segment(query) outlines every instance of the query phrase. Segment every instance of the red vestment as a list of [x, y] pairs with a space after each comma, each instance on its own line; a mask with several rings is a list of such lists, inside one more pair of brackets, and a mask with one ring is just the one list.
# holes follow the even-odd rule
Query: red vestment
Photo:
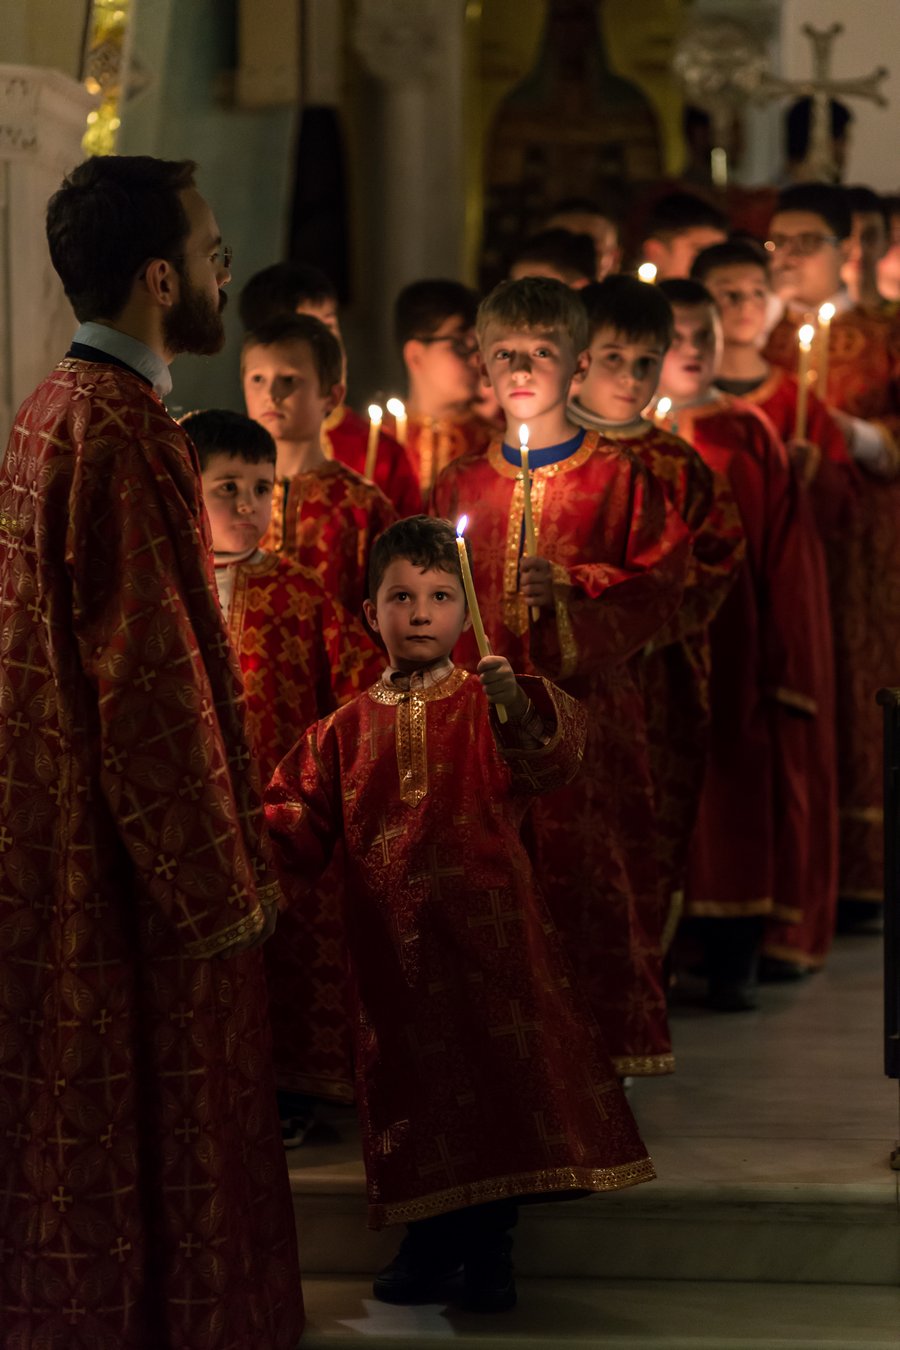
[[[383, 668], [383, 655], [360, 623], [327, 594], [313, 571], [285, 555], [267, 554], [260, 561], [237, 563], [228, 621], [231, 638], [239, 657], [245, 684], [248, 732], [265, 781], [308, 727], [369, 686]], [[340, 857], [310, 892], [308, 904], [288, 908], [279, 918], [276, 931], [265, 947], [276, 1086], [341, 1101], [352, 1101], [353, 1077], [341, 892], [343, 876]]]
[[[896, 685], [900, 666], [900, 482], [859, 475], [859, 499], [853, 518], [840, 535], [827, 540], [835, 642], [840, 832], [840, 895], [847, 898], [868, 901], [883, 899], [883, 822], [882, 715], [874, 700], [879, 687]], [[889, 436], [895, 452], [900, 441], [900, 323], [890, 312], [855, 309], [835, 317], [831, 324], [827, 398], [829, 406], [879, 425]], [[765, 355], [775, 364], [794, 372], [797, 362], [796, 326], [785, 319], [773, 330]]]
[[337, 460], [330, 460], [315, 468], [295, 475], [293, 479], [276, 482], [270, 526], [260, 543], [261, 548], [290, 555], [313, 570], [326, 590], [356, 617], [360, 617], [367, 592], [367, 574], [369, 554], [374, 539], [396, 519], [396, 512], [379, 488]]
[[486, 450], [495, 433], [487, 422], [473, 413], [465, 417], [439, 419], [410, 415], [408, 420], [406, 449], [420, 484], [421, 501], [427, 503], [436, 480], [447, 465], [466, 454]]
[[[664, 625], [678, 608], [690, 555], [690, 537], [653, 478], [634, 457], [590, 430], [574, 455], [534, 472], [532, 495], [538, 554], [553, 562], [556, 604], [533, 623], [517, 589], [524, 507], [520, 469], [505, 460], [500, 443], [448, 466], [432, 496], [435, 513], [453, 519], [468, 513], [475, 584], [487, 632], [495, 650], [517, 669], [550, 676], [584, 704], [588, 713], [588, 738], [583, 771], [576, 782], [537, 802], [531, 816], [535, 862], [552, 914], [620, 1074], [663, 1074], [673, 1068], [658, 938], [659, 878], [651, 841], [654, 829], [653, 790], [642, 693], [632, 658]], [[470, 631], [457, 644], [457, 658], [471, 669], [478, 663], [477, 649]]]
[[262, 952], [214, 959], [232, 943], [263, 929], [263, 905], [277, 900], [278, 886], [264, 854], [258, 786], [245, 739], [239, 675], [215, 596], [198, 463], [189, 442], [141, 378], [113, 365], [66, 359], [20, 409], [0, 476], [0, 591], [4, 610], [0, 748], [5, 789], [0, 802], [0, 1234], [0, 1322], [4, 1347], [117, 1350], [293, 1350], [303, 1324], [293, 1214], [274, 1098]]
[[771, 424], [752, 406], [722, 395], [716, 402], [679, 414], [679, 429], [714, 470], [727, 474], [740, 510], [748, 549], [737, 583], [711, 626], [711, 743], [689, 868], [686, 912], [703, 917], [771, 915], [780, 923], [765, 945], [770, 954], [820, 965], [830, 945], [834, 920], [836, 840], [832, 651], [823, 558], [811, 513]]
[[457, 667], [439, 682], [402, 691], [380, 683], [315, 727], [281, 764], [266, 795], [267, 817], [288, 891], [326, 861], [336, 839], [343, 837], [347, 861], [346, 930], [359, 1003], [356, 1043], [358, 1097], [372, 1226], [416, 1220], [507, 1196], [616, 1189], [652, 1178], [653, 1170], [596, 1028], [574, 990], [556, 932], [537, 888], [520, 832], [531, 797], [565, 782], [576, 772], [584, 742], [584, 713], [575, 702], [543, 681], [522, 680], [552, 739], [533, 750], [518, 748], [507, 731], [496, 734], [480, 682]]
[[[382, 427], [379, 433], [373, 481], [393, 504], [400, 519], [421, 512], [421, 494], [416, 474], [402, 445]], [[325, 421], [322, 428], [323, 449], [330, 458], [339, 460], [362, 476], [365, 471], [368, 447], [369, 422], [345, 405], [340, 405]]]

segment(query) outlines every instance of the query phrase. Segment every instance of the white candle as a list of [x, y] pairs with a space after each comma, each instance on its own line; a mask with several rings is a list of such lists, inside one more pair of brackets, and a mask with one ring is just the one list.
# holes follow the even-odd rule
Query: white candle
[[[527, 424], [521, 424], [519, 432], [520, 450], [523, 478], [523, 506], [525, 537], [525, 555], [531, 557], [537, 556], [536, 536], [533, 516], [532, 485], [528, 450], [529, 429]], [[540, 619], [540, 609], [536, 606], [531, 606], [530, 613], [533, 623]]]
[[650, 262], [644, 262], [638, 268], [637, 275], [640, 280], [650, 284], [655, 283], [657, 275], [657, 266]]
[[401, 445], [405, 447], [407, 443], [407, 415], [405, 405], [399, 398], [393, 397], [387, 400], [386, 409], [394, 417], [396, 438]]
[[815, 330], [812, 324], [804, 324], [799, 330], [798, 394], [794, 435], [796, 440], [804, 440], [806, 436], [810, 354], [815, 334]]
[[[469, 614], [479, 653], [482, 658], [491, 654], [491, 647], [486, 635], [481, 617], [469, 562], [464, 533], [469, 519], [464, 514], [457, 523], [457, 543], [459, 554], [461, 571]], [[504, 724], [508, 720], [505, 706], [497, 703], [496, 708], [499, 721]]]
[[369, 422], [367, 449], [364, 472], [364, 476], [373, 481], [377, 458], [379, 436], [383, 417], [382, 408], [375, 403], [368, 406]]
[[665, 420], [671, 411], [672, 405], [672, 400], [668, 397], [664, 396], [657, 401], [655, 412], [655, 418], [657, 422], [661, 422]]
[[830, 345], [830, 326], [836, 312], [834, 304], [826, 301], [818, 310], [818, 324], [817, 343], [818, 355], [816, 379], [816, 393], [823, 402], [827, 400], [827, 391]]

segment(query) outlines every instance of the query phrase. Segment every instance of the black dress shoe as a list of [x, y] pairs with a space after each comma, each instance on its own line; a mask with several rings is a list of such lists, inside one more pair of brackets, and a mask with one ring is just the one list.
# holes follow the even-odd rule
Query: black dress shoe
[[424, 1250], [407, 1236], [403, 1241], [394, 1260], [374, 1277], [373, 1284], [373, 1296], [380, 1301], [393, 1304], [412, 1304], [448, 1301], [448, 1290], [462, 1273], [462, 1262], [447, 1254]]
[[810, 968], [799, 963], [779, 958], [768, 956], [762, 956], [759, 961], [758, 974], [759, 981], [763, 983], [785, 983], [798, 982], [808, 977], [812, 972]]
[[486, 1313], [507, 1311], [516, 1305], [517, 1295], [512, 1257], [512, 1238], [507, 1232], [486, 1243], [480, 1245], [466, 1255], [464, 1266], [464, 1288], [462, 1306], [468, 1311]]

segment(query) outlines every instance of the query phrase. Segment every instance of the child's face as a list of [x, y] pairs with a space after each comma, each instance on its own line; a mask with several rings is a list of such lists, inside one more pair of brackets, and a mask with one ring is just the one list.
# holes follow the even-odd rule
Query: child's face
[[722, 230], [709, 226], [695, 226], [682, 231], [665, 240], [652, 238], [645, 242], [644, 251], [648, 260], [656, 265], [658, 281], [689, 277], [694, 260], [702, 250], [725, 240], [726, 236]]
[[409, 340], [404, 347], [404, 359], [420, 401], [427, 405], [446, 406], [470, 404], [477, 393], [479, 371], [478, 346], [473, 327], [467, 326], [462, 314], [445, 319], [433, 333]]
[[301, 301], [296, 307], [296, 312], [314, 317], [324, 324], [342, 342], [342, 336], [340, 327], [336, 300], [330, 299], [318, 300], [320, 301], [309, 300]]
[[769, 301], [771, 293], [765, 271], [752, 263], [742, 263], [717, 268], [709, 273], [704, 283], [715, 299], [721, 323], [723, 338], [726, 345], [743, 346], [758, 346], [766, 328]]
[[374, 603], [365, 601], [365, 611], [370, 627], [382, 637], [392, 665], [401, 670], [410, 671], [433, 664], [449, 656], [462, 631], [469, 627], [462, 581], [456, 573], [437, 569], [423, 570], [408, 559], [397, 558], [388, 565]]
[[842, 279], [849, 287], [856, 288], [875, 284], [879, 262], [887, 251], [889, 242], [885, 219], [880, 211], [852, 212], [852, 228], [847, 259], [842, 269]]
[[706, 304], [689, 307], [674, 306], [674, 335], [672, 344], [664, 358], [660, 382], [660, 392], [677, 402], [688, 402], [696, 400], [704, 394], [713, 381], [717, 355], [717, 328], [713, 307]]
[[485, 330], [482, 348], [482, 375], [484, 382], [492, 385], [508, 422], [516, 429], [520, 423], [531, 423], [546, 415], [565, 409], [573, 379], [581, 380], [588, 364], [588, 352], [576, 353], [569, 334], [557, 330], [539, 331], [533, 329], [511, 330], [492, 325]]
[[343, 392], [341, 384], [323, 393], [310, 347], [304, 341], [266, 346], [251, 346], [244, 353], [242, 371], [243, 390], [248, 415], [265, 427], [277, 441], [310, 443], [318, 439], [322, 422], [339, 402]]
[[837, 242], [827, 221], [816, 213], [804, 211], [778, 212], [772, 219], [769, 231], [772, 283], [774, 289], [781, 299], [816, 307], [828, 299], [839, 289], [841, 268], [851, 247], [849, 241]]
[[267, 530], [271, 514], [275, 467], [273, 463], [252, 464], [241, 458], [223, 452], [211, 456], [201, 478], [203, 497], [210, 523], [214, 550], [223, 553], [244, 553], [257, 544]]
[[658, 384], [664, 351], [658, 340], [651, 338], [633, 340], [605, 325], [595, 332], [590, 349], [590, 363], [579, 390], [579, 399], [589, 411], [611, 421], [625, 422], [636, 418], [651, 400]]

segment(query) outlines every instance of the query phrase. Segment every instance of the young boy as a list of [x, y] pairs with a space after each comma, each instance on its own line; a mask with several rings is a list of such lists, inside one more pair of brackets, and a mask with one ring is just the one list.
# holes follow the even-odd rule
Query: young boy
[[655, 204], [644, 230], [643, 255], [645, 260], [656, 265], [658, 281], [674, 278], [688, 278], [695, 257], [701, 250], [726, 239], [728, 231], [728, 218], [716, 207], [692, 193], [674, 192], [663, 197]]
[[580, 289], [595, 280], [595, 253], [593, 241], [589, 235], [575, 233], [559, 226], [544, 231], [526, 240], [515, 250], [510, 261], [509, 275], [512, 280], [528, 276], [541, 276], [555, 278], [575, 289]]
[[322, 422], [343, 399], [342, 356], [339, 340], [317, 319], [303, 314], [275, 319], [244, 337], [241, 367], [245, 403], [250, 417], [265, 427], [275, 439], [277, 450], [276, 479], [271, 522], [262, 546], [289, 554], [315, 571], [327, 591], [355, 616], [361, 617], [369, 552], [373, 540], [395, 517], [395, 512], [379, 488], [337, 460], [327, 460], [320, 441]]
[[589, 235], [594, 243], [595, 255], [594, 273], [598, 281], [618, 271], [622, 261], [623, 252], [619, 214], [610, 212], [605, 202], [603, 207], [597, 202], [583, 198], [570, 198], [558, 202], [551, 210], [550, 214], [544, 222], [544, 229], [561, 228], [579, 234], [583, 233]]
[[[646, 746], [639, 741], [644, 719], [642, 698], [629, 659], [660, 632], [679, 606], [690, 555], [690, 537], [650, 473], [617, 443], [572, 424], [566, 411], [570, 385], [583, 379], [589, 361], [587, 314], [575, 291], [552, 279], [529, 278], [500, 284], [482, 304], [477, 320], [486, 380], [490, 379], [508, 420], [508, 442], [451, 464], [436, 484], [434, 511], [451, 518], [469, 514], [476, 587], [494, 647], [517, 667], [556, 678], [588, 711], [588, 739], [580, 781], [538, 803], [532, 817], [536, 865], [558, 928], [621, 1074], [670, 1072], [672, 1068], [658, 951], [643, 930], [637, 895], [656, 895], [656, 875], [648, 842], [652, 829]], [[523, 492], [518, 445], [521, 424], [529, 426], [536, 554], [523, 556]], [[469, 635], [464, 636], [459, 659], [472, 669], [477, 657]], [[648, 1021], [654, 1025], [655, 1052], [647, 1054]], [[607, 946], [610, 931], [617, 933], [616, 951]]]
[[[217, 586], [230, 635], [244, 677], [248, 732], [265, 783], [304, 729], [364, 689], [381, 669], [381, 655], [364, 627], [327, 594], [314, 573], [297, 560], [260, 549], [270, 519], [277, 447], [267, 430], [250, 419], [233, 412], [210, 410], [189, 414], [181, 421], [198, 451], [204, 500], [211, 527]], [[341, 935], [340, 872], [333, 868], [315, 892], [315, 905], [282, 914], [275, 937], [265, 946], [275, 1066], [285, 1145], [302, 1143], [302, 1118], [310, 1113], [297, 1094], [347, 1101], [352, 1100], [352, 1065], [346, 1004], [346, 970], [338, 952]]]
[[863, 919], [871, 916], [883, 897], [882, 778], [882, 718], [874, 697], [879, 687], [893, 683], [900, 668], [900, 629], [896, 622], [894, 599], [900, 583], [900, 321], [887, 310], [875, 311], [854, 306], [841, 284], [841, 268], [848, 254], [852, 220], [844, 191], [831, 185], [805, 183], [782, 191], [770, 229], [773, 286], [787, 306], [784, 319], [772, 332], [764, 355], [776, 365], [795, 373], [798, 359], [797, 326], [816, 317], [819, 306], [830, 300], [837, 310], [830, 327], [827, 390], [819, 391], [842, 425], [851, 455], [861, 469], [858, 503], [852, 527], [829, 544], [835, 629], [841, 810], [840, 891], [845, 910], [855, 908]]
[[[693, 535], [693, 549], [682, 604], [672, 620], [635, 661], [637, 678], [643, 692], [646, 724], [641, 736], [634, 735], [635, 765], [627, 780], [649, 798], [640, 770], [648, 768], [637, 752], [646, 737], [655, 810], [649, 831], [632, 833], [637, 852], [632, 865], [633, 876], [652, 851], [661, 877], [657, 896], [645, 891], [635, 897], [659, 961], [674, 933], [683, 904], [689, 844], [696, 821], [709, 739], [709, 627], [735, 580], [745, 552], [738, 507], [726, 480], [708, 468], [695, 449], [640, 414], [654, 396], [664, 356], [673, 337], [673, 310], [660, 289], [627, 276], [614, 276], [581, 291], [591, 328], [590, 366], [569, 404], [571, 417], [637, 456], [657, 479], [667, 497]], [[664, 1052], [669, 1032], [648, 1019], [644, 1053], [649, 1059]], [[621, 949], [623, 943], [610, 933], [609, 949]], [[613, 971], [606, 983], [618, 979]]]
[[849, 457], [842, 429], [812, 389], [807, 392], [807, 434], [801, 442], [795, 438], [798, 386], [795, 378], [779, 367], [773, 367], [762, 355], [771, 295], [767, 253], [752, 240], [732, 240], [703, 250], [694, 261], [691, 277], [707, 287], [717, 306], [723, 339], [717, 367], [716, 389], [756, 404], [770, 418], [789, 454], [802, 483], [809, 488], [811, 502], [823, 537], [844, 530], [849, 520], [857, 490], [858, 473]]
[[[293, 314], [308, 314], [324, 323], [340, 342], [344, 353], [342, 381], [346, 389], [347, 364], [339, 320], [337, 293], [329, 278], [317, 268], [287, 260], [270, 266], [250, 277], [239, 297], [240, 315], [245, 331], [253, 331], [274, 319]], [[416, 477], [403, 447], [382, 428], [379, 432], [374, 481], [394, 505], [400, 517], [420, 510], [420, 494]], [[362, 475], [365, 469], [370, 425], [342, 400], [325, 419], [322, 428], [322, 443], [326, 457], [337, 459]]]
[[491, 427], [473, 411], [479, 383], [478, 350], [474, 329], [477, 300], [474, 293], [459, 282], [438, 279], [418, 281], [406, 287], [396, 298], [394, 320], [396, 344], [405, 364], [408, 380], [407, 412], [408, 416], [407, 449], [418, 475], [422, 500], [426, 501], [441, 470], [454, 459], [473, 450], [483, 450], [491, 440]]
[[673, 401], [671, 420], [711, 468], [727, 475], [738, 503], [747, 540], [746, 563], [711, 629], [711, 747], [688, 871], [687, 913], [703, 921], [712, 1005], [726, 1012], [754, 1006], [757, 953], [765, 932], [770, 976], [797, 975], [823, 963], [833, 934], [835, 844], [832, 661], [826, 585], [821, 548], [807, 504], [772, 426], [753, 406], [712, 391], [718, 340], [713, 298], [698, 282], [677, 280], [660, 287], [673, 306], [675, 337], [664, 361], [659, 391]]
[[[456, 537], [449, 522], [418, 516], [391, 526], [373, 548], [367, 618], [386, 646], [389, 664], [377, 685], [309, 731], [281, 764], [267, 793], [267, 817], [289, 895], [303, 890], [342, 838], [347, 858], [346, 933], [360, 1010], [356, 1038], [358, 1093], [372, 1227], [407, 1221], [409, 1233], [394, 1262], [374, 1279], [375, 1297], [399, 1304], [440, 1298], [462, 1265], [466, 1306], [485, 1311], [511, 1307], [516, 1297], [510, 1254], [517, 1199], [613, 1189], [650, 1179], [654, 1172], [596, 1030], [579, 1002], [519, 834], [530, 796], [568, 782], [578, 769], [585, 736], [585, 712], [549, 681], [516, 677], [506, 659], [494, 655], [479, 662], [477, 679], [452, 664], [451, 653], [468, 621]], [[500, 725], [489, 704], [505, 706], [509, 722]]]

